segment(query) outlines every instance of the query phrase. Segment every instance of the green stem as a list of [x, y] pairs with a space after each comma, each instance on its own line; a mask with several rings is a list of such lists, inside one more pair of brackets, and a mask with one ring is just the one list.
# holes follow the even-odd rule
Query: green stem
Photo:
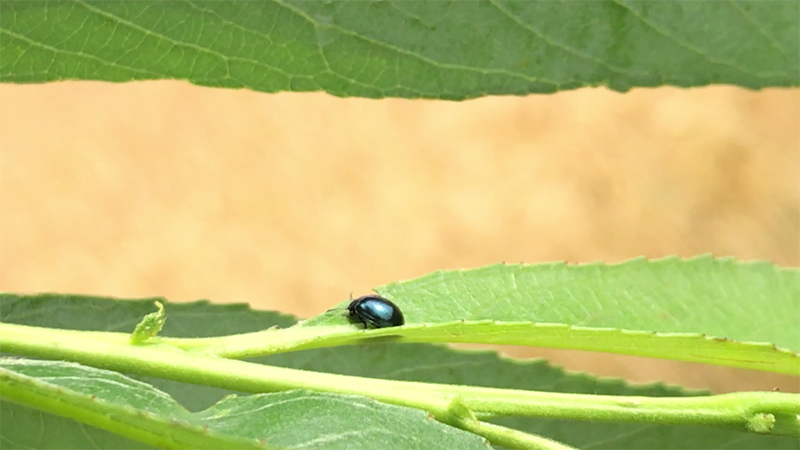
[[[698, 334], [682, 334], [668, 333], [657, 336], [650, 332], [632, 330], [594, 329], [557, 324], [520, 323], [483, 321], [473, 322], [458, 321], [448, 323], [426, 324], [409, 324], [400, 329], [390, 328], [359, 330], [347, 325], [332, 325], [294, 326], [284, 329], [269, 329], [256, 332], [206, 338], [166, 338], [156, 337], [142, 341], [141, 345], [163, 344], [189, 351], [233, 359], [242, 359], [299, 350], [373, 342], [429, 343], [433, 342], [524, 345], [606, 352], [612, 349], [614, 353], [721, 365], [796, 375], [800, 375], [800, 357], [794, 352], [762, 343], [751, 343], [714, 339]], [[128, 342], [132, 335], [121, 333], [50, 330], [61, 333], [80, 333], [110, 342]], [[652, 341], [668, 339], [672, 348], [693, 348], [692, 352], [666, 350]], [[736, 352], [740, 357], [719, 357]]]
[[[452, 415], [449, 406], [456, 400], [479, 417], [512, 415], [544, 418], [662, 424], [703, 425], [746, 431], [770, 432], [770, 429], [754, 429], [752, 424], [765, 414], [796, 416], [800, 413], [800, 395], [776, 392], [745, 392], [713, 396], [662, 398], [571, 394], [395, 381], [346, 376], [275, 367], [221, 358], [185, 351], [164, 345], [137, 346], [89, 337], [73, 332], [52, 330], [9, 324], [0, 324], [0, 350], [29, 356], [67, 360], [118, 371], [249, 392], [265, 392], [301, 389], [370, 396], [383, 402], [426, 410], [444, 422]], [[800, 437], [800, 426], [781, 426], [781, 433]]]
[[[701, 334], [657, 333], [643, 331], [577, 327], [561, 324], [520, 323], [483, 321], [471, 322], [459, 321], [448, 323], [422, 324], [408, 324], [401, 329], [387, 328], [367, 330], [354, 330], [352, 326], [336, 325], [295, 326], [285, 329], [274, 329], [242, 334], [200, 339], [184, 339], [162, 338], [162, 342], [181, 348], [233, 359], [240, 359], [298, 350], [372, 342], [431, 343], [435, 342], [510, 345], [519, 345], [607, 352], [637, 356], [705, 363], [796, 375], [800, 375], [800, 359], [795, 352], [762, 343], [750, 343], [709, 338]], [[667, 339], [672, 347], [690, 348], [694, 351], [667, 351], [656, 341]], [[731, 353], [745, 353], [746, 357], [719, 357]]]
[[454, 425], [457, 427], [481, 436], [487, 439], [494, 444], [513, 449], [536, 450], [576, 450], [575, 448], [553, 440], [539, 436], [526, 433], [497, 425], [484, 422], [476, 422], [464, 421]]

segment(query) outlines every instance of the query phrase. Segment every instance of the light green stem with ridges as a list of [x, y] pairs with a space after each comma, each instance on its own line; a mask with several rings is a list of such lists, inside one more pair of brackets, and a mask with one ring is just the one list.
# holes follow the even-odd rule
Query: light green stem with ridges
[[[102, 368], [248, 392], [268, 392], [298, 389], [370, 396], [383, 402], [422, 409], [446, 422], [452, 418], [451, 404], [456, 400], [480, 419], [509, 415], [561, 419], [712, 426], [744, 431], [800, 436], [800, 395], [776, 392], [743, 392], [711, 396], [662, 398], [571, 394], [384, 380], [338, 375], [275, 367], [221, 358], [183, 350], [163, 344], [137, 346], [111, 339], [103, 339], [104, 334], [91, 334], [67, 330], [57, 330], [0, 323], [0, 350], [7, 352], [51, 359], [63, 359]], [[770, 413], [775, 419], [773, 428], [767, 430], [761, 425]]]

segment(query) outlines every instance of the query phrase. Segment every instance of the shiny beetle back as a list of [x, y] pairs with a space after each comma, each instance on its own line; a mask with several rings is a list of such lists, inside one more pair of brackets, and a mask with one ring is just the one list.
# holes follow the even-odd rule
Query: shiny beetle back
[[364, 324], [365, 328], [370, 324], [377, 328], [383, 328], [404, 325], [404, 317], [398, 306], [387, 299], [374, 295], [360, 297], [352, 301], [347, 308], [351, 319], [356, 320]]

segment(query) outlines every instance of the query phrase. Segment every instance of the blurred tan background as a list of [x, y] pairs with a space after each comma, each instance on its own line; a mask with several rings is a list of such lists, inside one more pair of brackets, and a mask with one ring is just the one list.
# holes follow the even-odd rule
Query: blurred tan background
[[[206, 298], [219, 302], [247, 302], [260, 309], [276, 309], [308, 317], [383, 283], [416, 277], [437, 269], [470, 268], [498, 262], [597, 261], [616, 262], [636, 256], [716, 254], [800, 266], [800, 90], [750, 91], [728, 87], [638, 90], [623, 95], [603, 89], [587, 89], [542, 96], [487, 98], [458, 103], [414, 100], [339, 99], [322, 94], [270, 94], [196, 87], [178, 81], [119, 84], [68, 82], [43, 85], [0, 85], [0, 290], [23, 292], [53, 291], [131, 297], [162, 295], [175, 302]], [[797, 378], [698, 365], [574, 352], [505, 348], [513, 355], [544, 356], [567, 367], [642, 381], [663, 380], [722, 391], [744, 389], [798, 391]]]

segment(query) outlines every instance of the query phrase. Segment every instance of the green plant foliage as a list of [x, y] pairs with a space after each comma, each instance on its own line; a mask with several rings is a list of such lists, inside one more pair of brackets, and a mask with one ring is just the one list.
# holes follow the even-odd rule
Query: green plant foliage
[[434, 0], [337, 1], [319, 0], [247, 1], [72, 1], [4, 0], [0, 5], [0, 82], [33, 83], [71, 79], [115, 81], [163, 79], [182, 79], [201, 85], [267, 91], [324, 91], [339, 96], [463, 99], [486, 95], [539, 93], [601, 85], [622, 91], [641, 86], [699, 86], [715, 83], [755, 88], [800, 85], [800, 7], [798, 2], [774, 0], [744, 1], [573, 1], [493, 0], [450, 2]]
[[[595, 264], [571, 265], [564, 264], [512, 265], [501, 264], [478, 269], [438, 272], [416, 279], [387, 285], [376, 290], [399, 305], [405, 315], [407, 327], [370, 332], [370, 336], [381, 337], [393, 336], [405, 342], [431, 342], [435, 341], [540, 346], [600, 351], [718, 364], [796, 374], [800, 374], [800, 329], [795, 322], [800, 313], [800, 272], [793, 269], [782, 269], [765, 262], [742, 262], [705, 256], [686, 260], [671, 258], [653, 261], [638, 259], [615, 265]], [[344, 322], [345, 314], [327, 313], [304, 322], [303, 327]], [[328, 337], [308, 336], [308, 342], [321, 347], [327, 338], [341, 342], [342, 336], [332, 334]], [[363, 333], [351, 333], [350, 340], [364, 339]]]
[[90, 450], [116, 449], [137, 450], [154, 448], [114, 433], [78, 423], [74, 420], [49, 414], [44, 412], [5, 401], [0, 401], [0, 417], [2, 424], [0, 435], [0, 448], [7, 450]]
[[5, 397], [41, 405], [41, 399], [57, 397], [57, 403], [45, 403], [55, 414], [68, 414], [90, 423], [102, 424], [104, 428], [139, 438], [157, 446], [172, 448], [295, 448], [321, 449], [362, 448], [410, 449], [447, 448], [488, 449], [483, 439], [472, 434], [440, 423], [428, 417], [423, 411], [379, 403], [364, 397], [296, 391], [252, 395], [244, 397], [228, 396], [207, 410], [191, 414], [167, 395], [149, 385], [113, 372], [70, 363], [11, 358], [0, 358], [0, 381]]
[[599, 263], [574, 265], [560, 263], [528, 265], [496, 265], [473, 270], [437, 272], [414, 280], [389, 284], [377, 291], [391, 299], [408, 300], [402, 306], [408, 324], [421, 318], [424, 323], [435, 317], [442, 321], [487, 319], [501, 321], [530, 320], [541, 323], [563, 323], [575, 326], [681, 333], [704, 333], [709, 336], [729, 338], [745, 342], [768, 342], [793, 351], [800, 351], [800, 330], [795, 319], [800, 316], [800, 272], [794, 269], [783, 269], [766, 262], [738, 262], [730, 258], [718, 259], [705, 256], [691, 259], [668, 258], [651, 261], [636, 259], [613, 265]]
[[[390, 344], [319, 349], [257, 358], [254, 362], [308, 370], [390, 379], [575, 393], [619, 395], [666, 396], [706, 395], [697, 391], [688, 392], [679, 388], [659, 384], [631, 385], [617, 379], [599, 379], [587, 374], [565, 372], [542, 361], [515, 361], [499, 357], [494, 352], [453, 350], [442, 346], [415, 344]], [[754, 435], [731, 431], [680, 426], [619, 424], [507, 418], [497, 422], [575, 445], [600, 449], [667, 448], [694, 448], [698, 449], [735, 448], [786, 449], [797, 448], [796, 439]], [[121, 301], [75, 296], [23, 296], [3, 295], [0, 318], [3, 322], [28, 325], [51, 326], [73, 322], [78, 329], [102, 331], [132, 331], [141, 318], [153, 310], [152, 299], [137, 301]], [[178, 337], [211, 336], [255, 331], [274, 326], [287, 327], [294, 321], [289, 317], [272, 313], [253, 311], [241, 305], [215, 305], [204, 302], [185, 304], [165, 303], [168, 318], [161, 335]], [[75, 423], [69, 428], [64, 420], [46, 413], [34, 413], [28, 408], [3, 402], [0, 420], [15, 418], [18, 426], [2, 433], [4, 448], [32, 447], [30, 438], [59, 425], [62, 435], [74, 439], [73, 448], [98, 448], [92, 441], [104, 442], [103, 448], [131, 448], [129, 441], [113, 442], [108, 433]], [[190, 411], [203, 411], [233, 392], [139, 376], [144, 381], [169, 394]], [[14, 442], [26, 444], [5, 447]]]

